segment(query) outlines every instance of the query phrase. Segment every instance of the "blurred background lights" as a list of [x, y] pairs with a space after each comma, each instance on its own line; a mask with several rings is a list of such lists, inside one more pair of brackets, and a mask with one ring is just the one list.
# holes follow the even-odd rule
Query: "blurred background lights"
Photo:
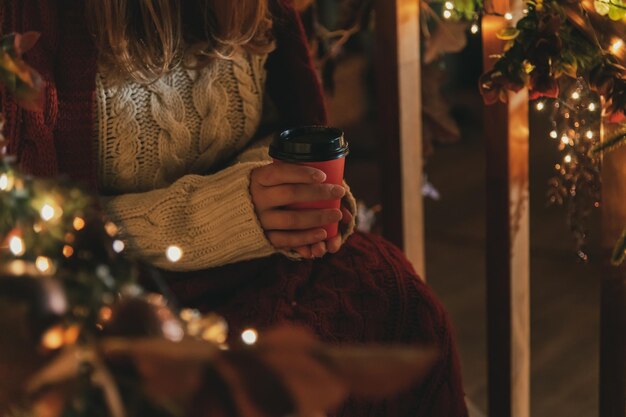
[[0, 175], [0, 191], [7, 191], [9, 187], [9, 178], [7, 174], [5, 173], [4, 173]]
[[49, 258], [42, 256], [40, 256], [36, 258], [35, 265], [37, 269], [38, 270], [43, 273], [46, 273], [50, 271], [52, 266], [51, 260]]
[[73, 221], [73, 226], [76, 231], [78, 231], [82, 230], [85, 226], [85, 221], [83, 218], [79, 217], [75, 217]]
[[40, 213], [41, 218], [45, 221], [48, 221], [52, 219], [55, 215], [55, 210], [50, 204], [46, 204], [41, 208]]
[[14, 236], [10, 238], [9, 243], [9, 248], [11, 252], [14, 256], [20, 256], [24, 254], [25, 250], [24, 243], [22, 239], [18, 236]]
[[116, 253], [120, 253], [124, 250], [125, 246], [124, 242], [120, 240], [115, 240], [112, 245], [113, 249]]
[[177, 246], [173, 245], [170, 245], [166, 250], [166, 256], [169, 261], [174, 263], [179, 261], [182, 257], [183, 256], [183, 252], [181, 248]]
[[242, 341], [246, 344], [248, 345], [252, 345], [256, 343], [258, 338], [258, 334], [256, 330], [252, 329], [247, 329], [242, 332], [241, 337]]

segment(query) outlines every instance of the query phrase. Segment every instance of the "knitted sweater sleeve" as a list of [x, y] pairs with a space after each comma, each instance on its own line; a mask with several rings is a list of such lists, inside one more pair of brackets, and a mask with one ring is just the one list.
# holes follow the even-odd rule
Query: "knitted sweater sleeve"
[[[251, 170], [272, 162], [267, 155], [267, 139], [243, 151], [230, 166], [212, 175], [186, 175], [168, 187], [147, 192], [121, 195], [110, 198], [104, 205], [112, 221], [118, 225], [130, 253], [160, 268], [176, 271], [187, 271], [203, 269], [256, 258], [265, 257], [278, 252], [267, 239], [255, 213], [249, 188]], [[166, 255], [169, 246], [176, 246], [182, 249], [183, 257], [176, 262], [171, 262]], [[354, 215], [356, 206], [353, 196], [349, 193], [344, 199], [344, 204]], [[344, 240], [354, 231], [354, 220], [351, 224], [343, 227], [342, 234]], [[299, 258], [293, 254], [282, 252], [291, 258]]]
[[[236, 163], [212, 175], [186, 175], [168, 187], [147, 192], [121, 195], [110, 199], [104, 204], [108, 215], [118, 226], [127, 243], [128, 252], [162, 269], [186, 271], [208, 268], [244, 260], [268, 256], [276, 252], [267, 239], [255, 213], [249, 189], [251, 171], [270, 162], [265, 160], [250, 160]], [[176, 262], [169, 261], [165, 253], [170, 246], [176, 246], [182, 249], [183, 257]]]

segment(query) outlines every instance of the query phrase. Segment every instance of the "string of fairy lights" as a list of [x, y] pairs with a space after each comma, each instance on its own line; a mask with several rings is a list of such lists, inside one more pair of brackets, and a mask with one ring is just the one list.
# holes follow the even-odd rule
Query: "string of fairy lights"
[[[533, 96], [541, 96], [532, 103], [537, 112], [546, 114], [550, 122], [549, 139], [555, 143], [559, 156], [554, 165], [555, 174], [548, 182], [548, 204], [566, 207], [565, 218], [574, 238], [579, 259], [587, 262], [588, 256], [585, 247], [589, 221], [592, 211], [600, 206], [600, 151], [603, 147], [601, 128], [603, 118], [611, 104], [611, 97], [602, 100], [596, 92], [592, 91], [590, 85], [598, 85], [597, 72], [590, 71], [589, 63], [601, 61], [607, 55], [624, 58], [626, 47], [624, 40], [608, 31], [602, 35], [604, 50], [595, 33], [589, 41], [593, 57], [580, 55], [582, 49], [568, 49], [569, 56], [559, 55], [556, 70], [548, 60], [548, 73], [543, 66], [538, 79], [542, 83]], [[519, 51], [534, 50], [533, 40], [543, 36], [544, 48], [561, 48], [559, 42], [567, 41], [558, 37], [568, 35], [567, 29], [548, 34], [541, 34], [541, 13], [565, 13], [561, 5], [542, 1], [526, 3], [533, 13], [531, 21], [518, 26], [513, 24], [515, 16], [512, 11], [497, 15], [509, 22], [508, 28], [493, 34], [505, 42], [504, 51], [514, 47], [514, 41], [523, 31], [525, 37], [519, 42], [524, 46], [511, 58], [503, 59], [498, 70], [506, 74], [504, 79], [484, 78], [490, 84], [481, 84], [481, 90], [487, 102], [493, 99], [493, 89], [504, 83], [504, 89], [515, 89], [523, 86], [535, 88], [534, 79], [528, 80], [535, 68], [531, 63], [536, 56], [519, 55]], [[468, 21], [470, 35], [477, 35], [481, 32], [480, 18], [494, 13], [486, 13], [480, 0], [465, 2], [446, 0], [441, 3], [440, 17], [445, 21]], [[593, 5], [594, 11], [582, 11], [582, 16], [590, 12], [614, 21], [626, 19], [626, 6], [611, 0], [598, 0]], [[525, 65], [523, 76], [515, 73], [516, 60], [522, 60]], [[626, 247], [626, 229], [621, 241], [616, 246], [617, 255], [621, 247]], [[523, 8], [522, 15], [530, 17], [529, 8]], [[617, 264], [620, 257], [613, 254], [613, 262]], [[563, 63], [569, 64], [573, 59], [573, 64], [564, 70]], [[560, 24], [576, 27], [565, 20]], [[590, 26], [587, 35], [597, 29]], [[560, 76], [560, 71], [567, 73], [566, 77]], [[545, 84], [551, 77], [553, 84]], [[558, 97], [548, 99], [545, 95]], [[537, 30], [536, 36], [531, 30]], [[539, 57], [539, 66], [543, 62]], [[626, 251], [620, 258], [626, 257]]]
[[555, 175], [549, 179], [547, 196], [549, 204], [566, 207], [565, 216], [576, 245], [576, 252], [579, 259], [586, 262], [589, 258], [585, 246], [589, 220], [593, 209], [600, 207], [600, 157], [592, 151], [598, 144], [600, 140], [601, 119], [598, 95], [593, 93], [585, 82], [579, 78], [573, 82], [558, 99], [539, 99], [533, 104], [538, 113], [549, 113], [551, 128], [548, 134], [550, 140], [554, 141], [560, 154], [559, 159], [554, 165]]
[[[204, 341], [216, 344], [221, 348], [228, 349], [227, 340], [228, 326], [223, 318], [215, 314], [203, 315], [192, 309], [182, 309], [177, 314], [162, 296], [155, 294], [145, 295], [129, 277], [128, 271], [116, 272], [111, 270], [117, 265], [125, 264], [128, 259], [127, 245], [120, 236], [119, 229], [113, 222], [101, 220], [101, 213], [96, 209], [91, 209], [93, 198], [72, 184], [33, 178], [20, 173], [7, 155], [0, 155], [0, 275], [15, 277], [31, 276], [38, 279], [55, 278], [62, 282], [79, 281], [85, 283], [82, 293], [69, 304], [69, 317], [47, 329], [41, 336], [41, 346], [48, 352], [81, 342], [79, 338], [83, 331], [102, 331], [113, 317], [116, 303], [127, 298], [139, 297], [153, 306], [159, 318], [170, 317], [162, 323], [164, 337], [171, 341], [179, 341], [186, 337], [194, 337]], [[164, 248], [163, 255], [170, 263], [180, 262], [184, 255], [183, 248], [173, 244]], [[246, 345], [254, 345], [260, 336], [255, 328], [244, 328], [239, 335], [241, 342]], [[98, 255], [98, 243], [112, 250], [114, 257]], [[92, 234], [94, 230], [103, 232], [100, 236]], [[71, 261], [80, 263], [80, 271]], [[85, 247], [85, 242], [90, 243], [92, 247]]]
[[[56, 239], [63, 235], [63, 244], [60, 251], [64, 258], [71, 258], [75, 253], [75, 249], [72, 245], [75, 233], [85, 229], [86, 221], [82, 215], [66, 211], [62, 208], [66, 196], [57, 188], [53, 194], [45, 191], [46, 187], [28, 186], [36, 180], [25, 178], [14, 168], [9, 164], [4, 164], [0, 176], [0, 193], [5, 201], [3, 211], [8, 211], [14, 208], [13, 213], [0, 213], [7, 217], [11, 218], [15, 225], [6, 235], [0, 249], [7, 249], [16, 260], [27, 259], [33, 260], [37, 270], [41, 273], [54, 273], [56, 263], [50, 257], [30, 250], [24, 238], [25, 230], [30, 229], [37, 235], [47, 234]], [[125, 251], [126, 245], [122, 239], [118, 238], [118, 228], [111, 222], [107, 222], [104, 226], [108, 235], [114, 239], [111, 244], [114, 252], [120, 254]], [[169, 245], [164, 250], [164, 256], [171, 263], [179, 262], [183, 256], [183, 249], [177, 245]], [[84, 210], [90, 198], [84, 195], [80, 198], [84, 203], [76, 205], [79, 211]], [[80, 193], [75, 189], [70, 192], [76, 197]], [[68, 226], [71, 231], [62, 230]], [[48, 247], [46, 251], [51, 252]], [[68, 223], [68, 216], [71, 218]]]

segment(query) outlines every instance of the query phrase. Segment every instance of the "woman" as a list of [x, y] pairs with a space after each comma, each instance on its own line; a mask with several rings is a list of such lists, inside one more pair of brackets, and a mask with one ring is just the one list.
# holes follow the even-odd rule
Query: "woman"
[[[397, 248], [378, 237], [354, 233], [354, 201], [347, 187], [324, 185], [321, 171], [294, 165], [271, 165], [267, 155], [267, 133], [289, 126], [323, 124], [326, 120], [322, 94], [308, 53], [300, 21], [291, 4], [285, 0], [150, 0], [139, 1], [119, 0], [7, 0], [3, 10], [3, 31], [41, 31], [41, 39], [25, 59], [47, 80], [43, 112], [21, 112], [8, 97], [3, 97], [2, 108], [7, 118], [6, 136], [11, 140], [9, 151], [17, 155], [23, 168], [41, 176], [64, 174], [96, 186], [104, 198], [106, 210], [121, 228], [131, 252], [162, 269], [174, 293], [184, 305], [223, 313], [236, 333], [248, 326], [263, 328], [284, 320], [306, 325], [328, 342], [435, 342], [442, 357], [425, 383], [396, 401], [380, 404], [350, 403], [341, 411], [341, 415], [466, 416], [457, 357], [445, 312]], [[289, 203], [343, 197], [343, 209], [296, 212], [281, 208]], [[329, 240], [321, 226], [341, 219], [343, 225], [341, 236]], [[167, 247], [182, 248], [182, 259], [167, 258]]]

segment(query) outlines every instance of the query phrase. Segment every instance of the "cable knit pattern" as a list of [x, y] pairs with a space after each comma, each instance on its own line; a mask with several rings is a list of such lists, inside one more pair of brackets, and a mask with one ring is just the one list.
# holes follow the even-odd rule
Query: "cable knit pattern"
[[[113, 83], [102, 69], [97, 76], [99, 178], [102, 188], [113, 194], [123, 194], [108, 199], [106, 207], [109, 214], [120, 226], [128, 242], [129, 249], [157, 266], [180, 271], [202, 269], [243, 260], [267, 256], [276, 252], [267, 239], [257, 219], [249, 190], [250, 171], [271, 161], [267, 153], [268, 137], [241, 152], [254, 136], [261, 118], [266, 56], [241, 53], [228, 60], [218, 60], [200, 71], [177, 68], [150, 85], [141, 85], [133, 82]], [[170, 263], [164, 258], [168, 245], [177, 245], [183, 249], [184, 257], [178, 263]], [[206, 174], [238, 153], [235, 164], [212, 175]], [[349, 194], [345, 206], [355, 212], [354, 198]], [[346, 239], [355, 227], [353, 223], [341, 233]], [[295, 254], [284, 252], [288, 257], [297, 258]]]
[[[140, 148], [139, 137], [140, 127], [136, 117], [137, 113], [136, 104], [132, 96], [133, 89], [127, 84], [117, 87], [111, 87], [107, 92], [104, 88], [102, 80], [99, 76], [96, 81], [96, 91], [99, 96], [97, 102], [98, 106], [97, 111], [100, 132], [99, 137], [109, 139], [97, 141], [100, 145], [99, 154], [106, 158], [100, 165], [99, 178], [110, 178], [112, 187], [119, 189], [137, 189], [137, 174], [139, 170], [139, 162], [137, 158]], [[109, 100], [111, 108], [107, 111], [106, 106]]]
[[147, 191], [168, 186], [186, 173], [205, 174], [215, 166], [231, 158], [247, 144], [253, 136], [260, 122], [265, 75], [264, 64], [267, 57], [242, 52], [227, 60], [217, 60], [210, 66], [199, 71], [184, 69], [181, 65], [154, 83], [146, 85], [130, 82], [115, 84], [101, 68], [96, 78], [99, 136], [100, 184], [106, 190], [114, 193]]

